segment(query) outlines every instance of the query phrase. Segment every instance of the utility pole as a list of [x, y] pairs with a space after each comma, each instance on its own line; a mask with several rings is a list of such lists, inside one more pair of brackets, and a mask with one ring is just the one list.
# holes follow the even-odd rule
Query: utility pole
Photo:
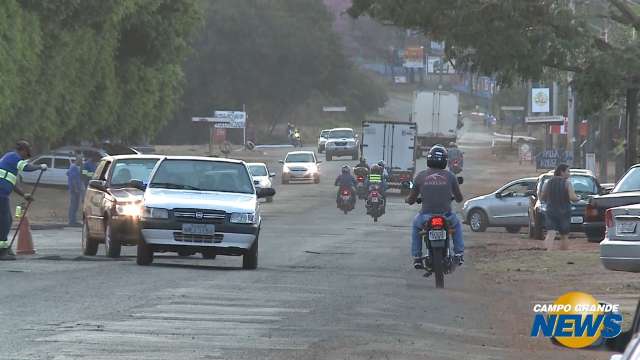
[[[582, 163], [582, 159], [578, 160], [579, 154], [576, 144], [577, 140], [576, 133], [576, 105], [577, 97], [573, 82], [573, 72], [568, 72], [568, 107], [567, 118], [568, 124], [567, 135], [568, 139], [567, 150], [573, 154], [574, 166]], [[569, 7], [574, 15], [576, 10], [575, 5], [575, 0], [569, 0]]]

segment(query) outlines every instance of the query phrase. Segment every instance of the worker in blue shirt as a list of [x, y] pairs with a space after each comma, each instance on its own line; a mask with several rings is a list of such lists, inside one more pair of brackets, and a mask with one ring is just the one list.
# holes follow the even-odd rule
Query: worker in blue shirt
[[39, 170], [44, 171], [48, 169], [44, 163], [39, 166], [28, 164], [27, 159], [31, 158], [31, 146], [27, 141], [21, 140], [16, 143], [15, 151], [8, 152], [0, 158], [0, 256], [12, 257], [13, 253], [9, 247], [8, 237], [12, 222], [12, 216], [9, 197], [11, 193], [15, 191], [19, 195], [29, 202], [33, 201], [31, 194], [25, 193], [16, 185], [18, 174], [23, 171], [34, 171]]
[[69, 198], [70, 200], [68, 216], [69, 226], [76, 226], [80, 224], [77, 221], [77, 214], [79, 206], [82, 202], [82, 198], [85, 189], [83, 180], [80, 169], [83, 165], [83, 161], [81, 156], [78, 156], [73, 164], [71, 164], [67, 172], [68, 182]]
[[82, 169], [82, 176], [84, 180], [85, 186], [85, 187], [88, 186], [89, 181], [93, 178], [95, 172], [97, 167], [96, 163], [95, 156], [89, 156], [89, 157], [85, 162]]

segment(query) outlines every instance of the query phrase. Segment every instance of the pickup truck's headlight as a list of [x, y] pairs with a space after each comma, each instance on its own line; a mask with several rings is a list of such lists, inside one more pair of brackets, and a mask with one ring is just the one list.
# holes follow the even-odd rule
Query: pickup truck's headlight
[[150, 219], [168, 219], [169, 215], [169, 213], [167, 209], [157, 208], [145, 207], [143, 213], [143, 218]]
[[254, 213], [232, 213], [230, 217], [230, 221], [231, 223], [242, 224], [256, 224], [257, 220], [256, 214]]
[[289, 169], [286, 165], [284, 166], [283, 167], [283, 173], [288, 173], [290, 170]]
[[335, 146], [335, 143], [333, 142], [327, 142], [325, 145], [326, 147], [331, 148]]
[[117, 204], [116, 207], [116, 211], [117, 215], [121, 216], [125, 216], [138, 217], [142, 215], [143, 211], [141, 204], [131, 203], [125, 203], [121, 204]]

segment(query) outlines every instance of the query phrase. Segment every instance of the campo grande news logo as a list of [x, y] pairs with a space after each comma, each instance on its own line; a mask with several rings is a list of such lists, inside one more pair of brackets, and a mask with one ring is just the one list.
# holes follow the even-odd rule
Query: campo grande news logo
[[570, 348], [584, 348], [592, 345], [602, 338], [614, 338], [620, 334], [623, 317], [619, 311], [619, 305], [600, 303], [591, 295], [583, 292], [569, 292], [557, 298], [553, 304], [534, 304], [533, 309], [535, 314], [531, 331], [531, 336], [536, 337], [541, 334], [545, 337], [553, 337], [561, 344]]

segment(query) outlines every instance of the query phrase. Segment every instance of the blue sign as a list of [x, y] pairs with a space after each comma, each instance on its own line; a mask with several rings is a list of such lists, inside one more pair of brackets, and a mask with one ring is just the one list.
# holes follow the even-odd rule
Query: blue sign
[[570, 151], [558, 150], [553, 149], [551, 150], [546, 150], [536, 155], [536, 169], [555, 169], [558, 165], [562, 164], [566, 164], [570, 166], [573, 164], [573, 155]]

